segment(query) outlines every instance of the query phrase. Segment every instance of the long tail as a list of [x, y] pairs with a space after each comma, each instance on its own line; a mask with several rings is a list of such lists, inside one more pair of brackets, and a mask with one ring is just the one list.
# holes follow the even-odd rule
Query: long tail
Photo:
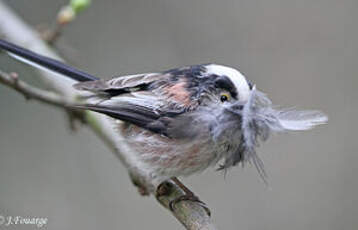
[[21, 61], [39, 68], [44, 68], [61, 74], [75, 80], [80, 81], [89, 81], [98, 80], [98, 78], [94, 76], [79, 70], [54, 59], [40, 55], [24, 48], [20, 47], [16, 45], [0, 39], [0, 49], [6, 50], [10, 55], [17, 59]]

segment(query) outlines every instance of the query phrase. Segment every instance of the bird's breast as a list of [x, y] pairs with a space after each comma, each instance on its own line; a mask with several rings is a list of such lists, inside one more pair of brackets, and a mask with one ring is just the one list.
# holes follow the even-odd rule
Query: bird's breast
[[203, 135], [188, 139], [179, 139], [169, 138], [130, 124], [122, 122], [117, 126], [118, 130], [124, 138], [126, 145], [130, 147], [138, 162], [137, 163], [142, 165], [149, 173], [156, 175], [165, 175], [169, 177], [187, 175], [189, 175], [195, 172], [204, 170], [209, 166], [217, 162], [221, 158], [219, 149], [208, 135]]

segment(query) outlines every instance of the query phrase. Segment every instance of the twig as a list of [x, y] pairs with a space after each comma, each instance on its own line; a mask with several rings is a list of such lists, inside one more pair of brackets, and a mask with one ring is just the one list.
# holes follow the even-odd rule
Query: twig
[[40, 34], [43, 40], [47, 42], [50, 45], [54, 45], [55, 43], [61, 35], [63, 31], [64, 25], [66, 24], [56, 24], [53, 30], [52, 30], [49, 28], [43, 29], [45, 30], [40, 31]]
[[78, 121], [85, 123], [83, 114], [83, 111], [74, 110], [71, 108], [74, 104], [73, 105], [73, 100], [68, 100], [63, 96], [57, 93], [37, 88], [30, 85], [20, 79], [17, 73], [12, 73], [8, 74], [0, 70], [0, 83], [1, 83], [15, 90], [24, 96], [28, 100], [33, 99], [47, 104], [65, 109], [68, 115], [69, 121], [69, 126], [72, 131], [76, 131], [77, 127], [76, 125]]
[[57, 15], [55, 28], [53, 30], [47, 29], [43, 32], [41, 37], [49, 44], [52, 45], [56, 42], [62, 33], [65, 26], [67, 25], [75, 19], [77, 14], [78, 14], [91, 5], [91, 0], [70, 0], [69, 3], [61, 8]]
[[[72, 87], [74, 81], [48, 72], [39, 71], [39, 79], [55, 90], [58, 94], [53, 93], [35, 88], [7, 74], [1, 73], [2, 79], [1, 83], [6, 85], [31, 98], [50, 104], [61, 107], [66, 104], [74, 102], [76, 94]], [[39, 35], [36, 33], [11, 11], [4, 3], [0, 1], [0, 33], [5, 35], [7, 40], [11, 41], [17, 44], [40, 53], [44, 55], [56, 58], [61, 60], [41, 39]], [[114, 130], [110, 119], [105, 116], [91, 112], [84, 112], [84, 118], [86, 123], [104, 142], [118, 157], [127, 168], [134, 164], [130, 154], [124, 151], [120, 152], [116, 146], [117, 141], [121, 138], [118, 133]], [[187, 229], [194, 230], [205, 229], [210, 230], [215, 229], [205, 209], [198, 204], [184, 201], [177, 204], [173, 214]], [[158, 202], [169, 210], [169, 202], [184, 193], [177, 186], [173, 184], [168, 194], [164, 196], [157, 197]], [[130, 174], [135, 178], [136, 172], [131, 171]]]
[[48, 104], [59, 107], [66, 107], [70, 102], [66, 100], [66, 98], [56, 93], [44, 90], [34, 87], [19, 79], [18, 75], [16, 73], [12, 73], [8, 74], [0, 70], [0, 83], [1, 83], [15, 90], [24, 96], [27, 100], [34, 99], [45, 103]]

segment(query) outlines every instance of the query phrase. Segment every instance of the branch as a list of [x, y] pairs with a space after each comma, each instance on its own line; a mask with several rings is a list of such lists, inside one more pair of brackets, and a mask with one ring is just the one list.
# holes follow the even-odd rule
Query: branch
[[34, 99], [44, 103], [59, 107], [64, 107], [70, 103], [71, 102], [67, 101], [65, 97], [61, 96], [60, 95], [53, 92], [40, 89], [34, 87], [19, 79], [18, 75], [16, 73], [12, 73], [8, 74], [0, 70], [0, 83], [9, 87], [15, 90], [24, 96], [27, 100], [32, 99]]
[[[27, 84], [19, 79], [15, 75], [7, 74], [3, 72], [0, 73], [0, 83], [1, 83], [13, 89], [27, 97], [49, 104], [59, 107], [65, 108], [67, 104], [75, 103], [76, 93], [72, 86], [75, 82], [70, 79], [55, 74], [38, 70], [39, 74], [39, 79], [54, 90], [56, 93], [36, 88]], [[62, 59], [42, 41], [39, 35], [35, 32], [19, 18], [0, 0], [0, 34], [5, 35], [6, 39], [36, 52], [61, 60]], [[116, 147], [116, 143], [121, 137], [114, 130], [110, 119], [106, 116], [87, 111], [84, 114], [84, 118], [87, 124], [104, 142], [118, 157], [127, 168], [133, 168], [134, 163], [129, 153], [119, 151]], [[177, 204], [172, 214], [184, 225], [186, 229], [193, 230], [205, 229], [210, 230], [215, 229], [205, 209], [198, 204], [193, 202], [184, 201]], [[173, 183], [169, 182], [171, 184], [169, 192], [165, 195], [157, 197], [157, 201], [163, 206], [169, 210], [169, 202], [184, 193], [180, 188]], [[130, 174], [134, 180], [141, 180], [136, 177], [136, 172], [131, 171]]]

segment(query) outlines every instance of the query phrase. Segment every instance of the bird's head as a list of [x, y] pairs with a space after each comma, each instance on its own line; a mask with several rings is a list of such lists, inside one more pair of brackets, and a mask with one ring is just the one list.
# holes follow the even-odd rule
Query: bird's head
[[186, 74], [188, 84], [188, 89], [200, 103], [203, 112], [202, 117], [211, 112], [213, 116], [217, 116], [216, 124], [211, 131], [214, 138], [225, 138], [240, 137], [236, 142], [236, 149], [226, 156], [222, 168], [226, 169], [239, 163], [249, 161], [255, 165], [263, 178], [265, 174], [262, 163], [256, 154], [255, 150], [258, 145], [259, 138], [264, 141], [268, 138], [270, 133], [287, 131], [306, 130], [320, 124], [326, 123], [328, 117], [319, 111], [300, 111], [289, 109], [281, 109], [274, 107], [269, 99], [253, 85], [237, 70], [230, 67], [214, 64], [209, 64], [191, 67], [191, 75]]

